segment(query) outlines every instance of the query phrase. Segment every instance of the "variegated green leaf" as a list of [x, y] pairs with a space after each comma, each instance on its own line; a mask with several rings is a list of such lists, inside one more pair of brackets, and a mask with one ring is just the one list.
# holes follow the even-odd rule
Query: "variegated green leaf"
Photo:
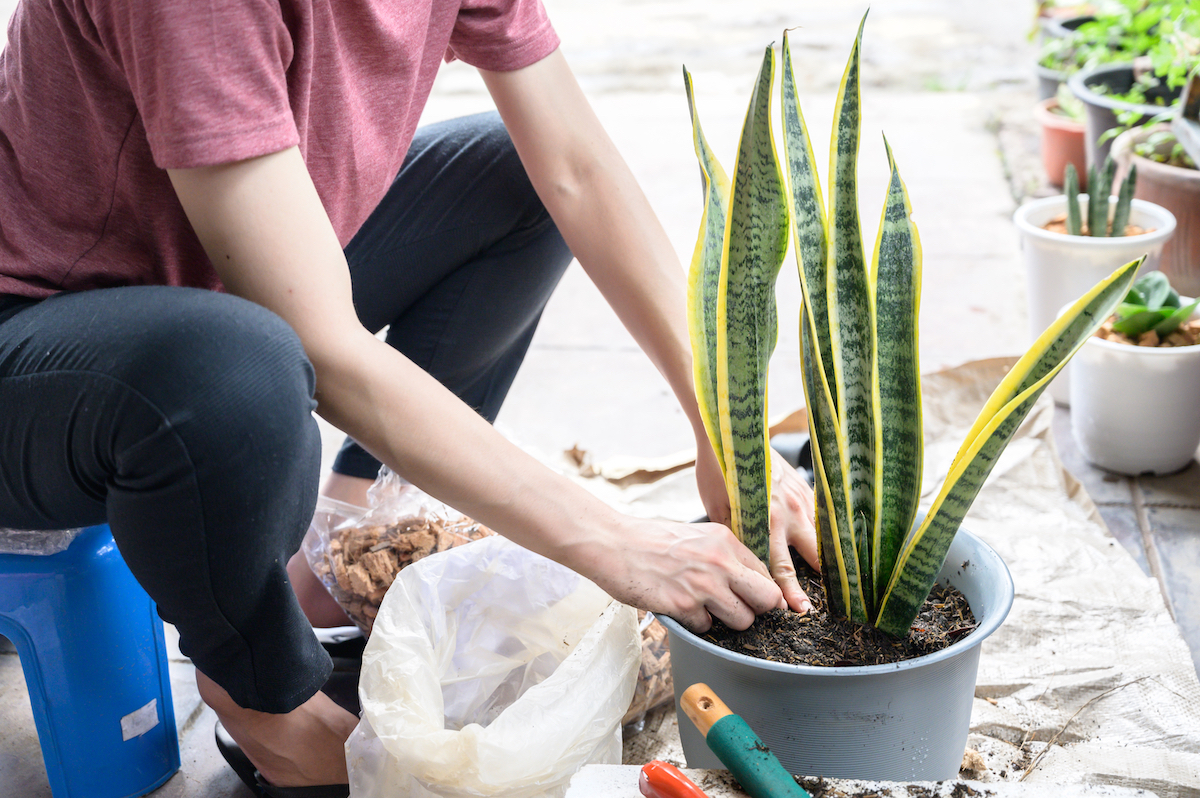
[[899, 552], [913, 524], [919, 504], [923, 456], [920, 375], [918, 356], [918, 321], [920, 300], [921, 246], [907, 193], [885, 138], [891, 176], [873, 259], [872, 278], [876, 319], [876, 375], [875, 398], [878, 435], [876, 439], [876, 516], [872, 580], [876, 596], [883, 595]]
[[[871, 546], [875, 522], [875, 414], [872, 401], [873, 317], [858, 209], [856, 168], [860, 130], [860, 52], [864, 15], [839, 89], [831, 147], [829, 221], [830, 267], [827, 284], [830, 334], [839, 422], [848, 445], [849, 485], [852, 505], [851, 520], [862, 574], [870, 574]], [[863, 579], [864, 596], [869, 607], [876, 606], [870, 579]]]
[[787, 32], [783, 34], [782, 57], [781, 103], [783, 127], [783, 149], [790, 189], [792, 230], [794, 234], [794, 251], [799, 271], [804, 303], [810, 310], [826, 382], [835, 386], [832, 349], [829, 333], [829, 317], [827, 300], [828, 262], [829, 253], [824, 202], [810, 139], [798, 101]]
[[892, 635], [905, 636], [937, 576], [954, 535], [1000, 454], [1047, 385], [1125, 297], [1141, 260], [1126, 264], [1091, 289], [1045, 331], [997, 387], [976, 420], [966, 444], [952, 463], [947, 479], [921, 525], [902, 550], [876, 620], [876, 627]]
[[770, 465], [766, 407], [768, 362], [779, 335], [774, 285], [788, 244], [788, 220], [785, 191], [772, 132], [770, 114], [775, 52], [768, 46], [751, 100], [740, 140], [732, 184], [718, 302], [718, 395], [727, 484], [737, 489], [731, 491], [734, 530], [749, 549], [766, 562], [769, 554], [770, 490]]
[[844, 476], [845, 442], [832, 411], [831, 393], [815, 348], [810, 315], [806, 304], [801, 307], [801, 333], [802, 369], [808, 414], [815, 482], [814, 489], [819, 560], [829, 609], [835, 616], [866, 624], [869, 618], [863, 595], [858, 556], [853, 535], [841, 533], [850, 527], [848, 512], [849, 504]]
[[695, 389], [701, 416], [718, 461], [724, 473], [726, 466], [718, 417], [717, 352], [717, 300], [730, 189], [727, 176], [712, 151], [703, 133], [695, 103], [692, 78], [685, 67], [684, 78], [692, 126], [694, 145], [702, 176], [704, 195], [704, 209], [689, 271], [688, 288], [688, 322], [692, 347]]

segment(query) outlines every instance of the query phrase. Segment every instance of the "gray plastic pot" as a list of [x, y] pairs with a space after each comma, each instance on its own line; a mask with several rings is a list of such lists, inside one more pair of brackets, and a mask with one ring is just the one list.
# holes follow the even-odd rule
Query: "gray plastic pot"
[[[1075, 73], [1068, 78], [1068, 85], [1072, 93], [1084, 103], [1086, 111], [1086, 136], [1085, 141], [1087, 164], [1101, 166], [1108, 155], [1112, 144], [1111, 138], [1103, 142], [1097, 142], [1103, 134], [1119, 125], [1115, 111], [1129, 111], [1139, 115], [1132, 125], [1139, 125], [1168, 110], [1170, 103], [1177, 99], [1182, 89], [1169, 89], [1164, 85], [1147, 92], [1151, 99], [1162, 101], [1164, 105], [1136, 104], [1117, 99], [1109, 95], [1123, 95], [1134, 87], [1134, 69], [1131, 63], [1103, 64], [1102, 65]], [[1102, 87], [1102, 93], [1095, 90]]]
[[[693, 683], [706, 682], [726, 704], [751, 727], [791, 773], [799, 775], [878, 780], [940, 780], [957, 778], [968, 734], [981, 643], [1001, 625], [1013, 602], [1013, 583], [1007, 567], [996, 552], [972, 534], [959, 529], [937, 580], [953, 585], [965, 595], [979, 624], [974, 632], [940, 652], [896, 664], [856, 667], [822, 667], [776, 663], [728, 651], [693, 635], [672, 619], [659, 616], [668, 631], [677, 712], [681, 693]], [[692, 723], [679, 711], [680, 737], [689, 768], [723, 768]]]

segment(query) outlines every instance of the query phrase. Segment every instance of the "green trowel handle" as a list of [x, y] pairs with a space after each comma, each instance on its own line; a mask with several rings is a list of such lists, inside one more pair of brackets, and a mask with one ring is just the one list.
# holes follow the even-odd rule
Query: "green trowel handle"
[[751, 798], [811, 798], [809, 794], [797, 784], [792, 776], [739, 715], [734, 714], [705, 683], [696, 683], [687, 688], [680, 697], [680, 707], [705, 739], [708, 746], [732, 774]]
[[705, 739], [709, 747], [734, 776], [751, 798], [810, 798], [809, 793], [800, 787], [771, 751], [762, 742], [739, 715], [730, 714], [720, 719], [710, 728]]

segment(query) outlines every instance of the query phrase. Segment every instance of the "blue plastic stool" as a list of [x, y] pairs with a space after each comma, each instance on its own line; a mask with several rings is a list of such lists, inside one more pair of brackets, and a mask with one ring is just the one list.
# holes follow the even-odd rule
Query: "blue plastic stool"
[[83, 530], [65, 551], [50, 555], [0, 554], [0, 632], [15, 645], [23, 668], [51, 790], [55, 798], [131, 798], [152, 791], [167, 781], [180, 765], [163, 627], [152, 601], [135, 580], [120, 555], [107, 524]]

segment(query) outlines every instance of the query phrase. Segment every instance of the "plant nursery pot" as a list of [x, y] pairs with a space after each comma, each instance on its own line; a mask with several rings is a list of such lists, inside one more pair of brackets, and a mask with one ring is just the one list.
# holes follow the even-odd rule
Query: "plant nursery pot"
[[1085, 124], [1054, 112], [1060, 105], [1054, 96], [1039, 102], [1035, 107], [1034, 115], [1041, 127], [1041, 149], [1043, 166], [1049, 182], [1056, 186], [1063, 186], [1066, 164], [1073, 164], [1080, 179], [1080, 188], [1086, 190]]
[[[1068, 78], [1068, 84], [1073, 94], [1086, 104], [1086, 134], [1085, 143], [1087, 163], [1091, 165], [1102, 165], [1109, 153], [1112, 145], [1112, 140], [1098, 141], [1104, 133], [1119, 126], [1114, 111], [1122, 110], [1137, 113], [1139, 118], [1132, 124], [1139, 125], [1166, 110], [1165, 105], [1137, 104], [1115, 99], [1113, 95], [1122, 95], [1130, 91], [1135, 82], [1133, 65], [1129, 63], [1116, 64], [1105, 64], [1077, 72]], [[1164, 100], [1168, 104], [1179, 97], [1181, 89], [1167, 89], [1164, 85], [1149, 91], [1151, 98]], [[1105, 94], [1095, 90], [1102, 87]]]
[[[1039, 19], [1039, 34], [1042, 41], [1063, 38], [1071, 33], [1084, 23], [1094, 20], [1095, 16], [1085, 15], [1084, 16], [1056, 17], [1043, 17]], [[1060, 84], [1067, 80], [1067, 72], [1042, 65], [1037, 63], [1035, 70], [1038, 81], [1038, 100], [1044, 100], [1055, 96]]]
[[[1200, 345], [1168, 348], [1134, 346], [1093, 337], [1089, 339], [1072, 360], [1070, 393], [1072, 434], [1081, 452], [1091, 463], [1106, 470], [1128, 475], [1167, 474], [1181, 470], [1192, 461], [1200, 444]], [[1180, 297], [1185, 304], [1192, 300]]]
[[[979, 538], [961, 529], [952, 543], [937, 580], [957, 587], [966, 597], [979, 624], [975, 631], [942, 651], [900, 663], [857, 667], [822, 667], [777, 663], [732, 652], [699, 638], [670, 618], [660, 618], [668, 630], [677, 712], [682, 691], [694, 683], [705, 682], [752, 728], [791, 774], [843, 778], [883, 780], [943, 780], [957, 777], [968, 734], [981, 643], [1000, 626], [1011, 606], [1014, 591], [1010, 573], [1001, 558]], [[680, 712], [680, 737], [689, 768], [723, 768], [693, 724]]]
[[1162, 206], [1176, 216], [1177, 225], [1174, 236], [1164, 245], [1159, 269], [1167, 274], [1173, 286], [1180, 292], [1195, 296], [1200, 295], [1200, 170], [1160, 163], [1135, 154], [1132, 147], [1161, 127], [1134, 129], [1122, 134], [1113, 143], [1113, 157], [1118, 163], [1118, 183], [1123, 180], [1131, 164], [1136, 164], [1138, 174], [1134, 197]]
[[[1032, 201], [1018, 208], [1013, 218], [1020, 234], [1026, 276], [1030, 341], [1035, 340], [1055, 318], [1064, 305], [1077, 299], [1120, 266], [1144, 255], [1148, 256], [1138, 274], [1157, 269], [1164, 244], [1172, 237], [1176, 227], [1175, 217], [1168, 211], [1151, 203], [1134, 199], [1131, 205], [1130, 222], [1152, 232], [1137, 236], [1119, 237], [1074, 236], [1047, 231], [1042, 226], [1066, 212], [1066, 198], [1060, 195]], [[1056, 402], [1064, 405], [1069, 402], [1068, 368], [1049, 385], [1049, 392]], [[1079, 198], [1081, 210], [1086, 219], [1088, 196], [1080, 194]], [[1110, 196], [1110, 215], [1117, 198]]]
[[1068, 76], [1064, 70], [1057, 70], [1037, 63], [1035, 68], [1038, 90], [1038, 100], [1043, 101], [1055, 97], [1061, 84], [1066, 81]]

